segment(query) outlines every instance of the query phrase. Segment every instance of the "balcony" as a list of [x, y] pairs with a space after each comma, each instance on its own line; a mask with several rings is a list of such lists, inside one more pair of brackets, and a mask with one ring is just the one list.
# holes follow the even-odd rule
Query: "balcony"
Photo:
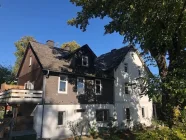
[[0, 99], [0, 103], [7, 103], [11, 104], [30, 103], [41, 103], [42, 101], [42, 95], [43, 91], [39, 90], [26, 90], [25, 91], [24, 86], [11, 85], [3, 84], [1, 86]]

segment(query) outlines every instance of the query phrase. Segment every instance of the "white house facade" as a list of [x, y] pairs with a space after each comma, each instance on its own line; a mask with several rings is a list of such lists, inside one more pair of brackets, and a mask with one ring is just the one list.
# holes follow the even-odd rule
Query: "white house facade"
[[115, 79], [114, 83], [115, 107], [116, 108], [118, 124], [122, 127], [126, 127], [131, 128], [137, 123], [140, 123], [145, 125], [146, 126], [150, 126], [151, 124], [152, 114], [153, 110], [152, 105], [152, 101], [150, 101], [148, 96], [146, 95], [140, 95], [142, 91], [141, 90], [137, 85], [138, 80], [135, 80], [140, 77], [146, 76], [146, 72], [142, 61], [137, 53], [133, 51], [127, 53], [125, 57], [114, 72], [114, 77]]

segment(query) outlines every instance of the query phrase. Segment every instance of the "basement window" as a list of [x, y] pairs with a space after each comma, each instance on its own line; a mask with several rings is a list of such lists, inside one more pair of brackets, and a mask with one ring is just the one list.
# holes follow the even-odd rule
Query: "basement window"
[[64, 111], [59, 111], [58, 114], [58, 125], [64, 125], [65, 121], [66, 112]]
[[109, 117], [109, 110], [107, 109], [103, 109], [101, 110], [96, 110], [96, 121], [99, 122], [103, 122], [108, 121]]
[[82, 56], [82, 66], [84, 66], [88, 67], [89, 63], [88, 65], [88, 56]]

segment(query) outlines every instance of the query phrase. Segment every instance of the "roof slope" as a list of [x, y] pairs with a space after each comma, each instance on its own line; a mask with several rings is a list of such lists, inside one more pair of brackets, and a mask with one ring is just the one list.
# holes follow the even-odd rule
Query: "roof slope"
[[30, 42], [31, 46], [32, 47], [40, 62], [43, 68], [44, 69], [48, 69], [53, 71], [60, 72], [62, 68], [67, 68], [63, 66], [65, 66], [69, 65], [69, 61], [65, 60], [67, 59], [62, 59], [66, 56], [70, 54], [70, 52], [62, 49], [61, 48], [53, 47], [49, 47], [48, 45], [39, 43], [37, 42], [32, 42], [34, 41]]
[[96, 68], [104, 71], [111, 70], [118, 66], [124, 58], [127, 53], [130, 52], [128, 51], [135, 48], [132, 46], [126, 46], [124, 47], [123, 47], [119, 49], [115, 49], [108, 53], [102, 55], [97, 58], [95, 64]]

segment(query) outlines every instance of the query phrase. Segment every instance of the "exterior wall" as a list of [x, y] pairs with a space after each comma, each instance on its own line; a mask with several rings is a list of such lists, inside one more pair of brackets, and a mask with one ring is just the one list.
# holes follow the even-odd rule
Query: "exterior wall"
[[[90, 74], [94, 74], [95, 72], [94, 62], [96, 58], [95, 54], [92, 52], [88, 46], [83, 46], [83, 47], [73, 54], [72, 59], [71, 57], [71, 62], [70, 67], [72, 68], [72, 72], [78, 74], [85, 74], [83, 73]], [[82, 66], [82, 56], [88, 56], [88, 67], [84, 66]]]
[[[141, 76], [145, 76], [145, 72], [141, 61], [136, 53], [134, 52], [129, 52], [125, 57], [124, 61], [122, 62], [121, 63], [115, 71], [114, 74], [115, 80], [114, 85], [115, 83], [115, 90], [114, 88], [115, 96], [115, 103], [117, 115], [117, 117], [119, 125], [127, 125], [127, 127], [132, 127], [134, 123], [140, 122], [148, 126], [151, 125], [152, 111], [152, 101], [149, 101], [149, 100], [148, 96], [144, 96], [140, 97], [139, 93], [141, 92], [140, 89], [133, 87], [130, 86], [129, 89], [130, 93], [129, 94], [125, 94], [124, 90], [125, 86], [124, 88], [126, 82], [131, 83], [138, 82], [134, 79], [139, 77], [138, 71], [138, 67], [141, 67]], [[133, 120], [129, 123], [126, 122], [125, 113], [125, 109], [128, 108], [130, 109], [131, 120]], [[124, 63], [128, 63], [128, 72], [127, 74], [124, 70]], [[142, 114], [142, 107], [146, 108], [145, 109], [145, 116], [143, 119]]]
[[[43, 75], [42, 70], [40, 66], [31, 49], [29, 48], [26, 54], [26, 56], [23, 63], [19, 74], [18, 81], [18, 85], [24, 85], [27, 81], [34, 82], [34, 89], [37, 90], [42, 90], [43, 80]], [[29, 67], [30, 56], [32, 56], [32, 65], [30, 66]]]
[[[26, 53], [26, 55], [24, 61], [20, 70], [19, 76], [18, 79], [18, 85], [20, 85], [24, 86], [24, 84], [28, 81], [32, 82], [34, 85], [34, 89], [37, 90], [42, 90], [43, 84], [43, 75], [42, 70], [40, 66], [31, 49], [29, 47], [28, 50]], [[19, 113], [20, 113], [25, 116], [30, 116], [36, 105], [37, 104], [21, 104], [19, 107]], [[32, 56], [32, 65], [30, 66], [29, 67], [30, 56]]]
[[[105, 104], [90, 104], [92, 105], [87, 104], [84, 104], [80, 105], [45, 105], [44, 111], [43, 128], [43, 138], [47, 138], [56, 139], [61, 138], [59, 139], [68, 138], [72, 136], [72, 134], [68, 127], [68, 123], [69, 121], [74, 122], [79, 120], [77, 119], [87, 118], [91, 124], [96, 121], [95, 115], [96, 109], [109, 109], [109, 113], [111, 117], [113, 116], [114, 108], [114, 106], [113, 105]], [[36, 130], [38, 138], [39, 138], [41, 134], [42, 110], [42, 106], [40, 105], [38, 105], [34, 113], [34, 129]], [[58, 111], [65, 111], [66, 113], [64, 124], [63, 126], [58, 126], [57, 121], [58, 123]], [[108, 124], [106, 123], [98, 123], [97, 121], [97, 126], [100, 127], [106, 126]], [[86, 109], [84, 113], [75, 112], [76, 109]], [[89, 132], [84, 132], [87, 133]]]
[[91, 84], [93, 83], [94, 85], [95, 79], [96, 78], [85, 77], [85, 94], [81, 95], [77, 95], [77, 91], [76, 87], [77, 83], [77, 78], [76, 76], [68, 75], [68, 81], [67, 90], [67, 94], [58, 93], [58, 83], [59, 77], [58, 75], [54, 76], [50, 75], [48, 79], [46, 79], [46, 103], [51, 104], [96, 104], [113, 104], [113, 95], [114, 97], [113, 90], [113, 86], [114, 82], [113, 80], [109, 80], [101, 79], [102, 87], [102, 95], [95, 95], [94, 90], [95, 86]]

